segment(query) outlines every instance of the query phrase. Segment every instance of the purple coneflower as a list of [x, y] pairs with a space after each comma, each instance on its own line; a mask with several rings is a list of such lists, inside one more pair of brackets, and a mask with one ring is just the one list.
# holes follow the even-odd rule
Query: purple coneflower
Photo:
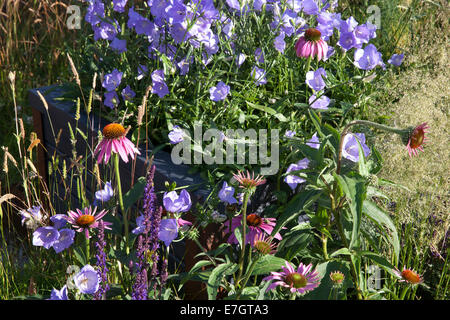
[[423, 278], [419, 274], [412, 270], [404, 267], [402, 272], [401, 272], [397, 269], [394, 270], [394, 272], [397, 276], [398, 277], [400, 282], [405, 282], [411, 284], [418, 284], [423, 283]]
[[233, 174], [233, 178], [239, 183], [241, 188], [248, 189], [253, 189], [260, 185], [262, 185], [266, 183], [266, 181], [262, 176], [258, 175], [255, 178], [254, 172], [250, 177], [250, 173], [251, 172], [247, 171], [246, 176], [243, 171], [238, 171], [238, 173], [237, 174]]
[[275, 253], [276, 252], [277, 244], [273, 242], [273, 237], [265, 235], [264, 233], [260, 233], [255, 237], [253, 245], [254, 251], [255, 251], [263, 255], [271, 255]]
[[[99, 227], [99, 223], [104, 216], [106, 215], [107, 211], [103, 210], [96, 214], [97, 207], [96, 206], [92, 212], [92, 207], [87, 207], [82, 210], [76, 208], [76, 212], [72, 211], [68, 211], [68, 216], [66, 216], [67, 221], [74, 226], [77, 232], [82, 232], [84, 231], [86, 238], [90, 238], [89, 233], [89, 229], [94, 229]], [[105, 229], [112, 230], [108, 226], [113, 223], [107, 222], [103, 222]]]
[[[267, 233], [269, 235], [271, 234], [276, 224], [276, 218], [263, 218], [256, 214], [250, 214], [246, 216], [246, 220], [249, 230], [246, 236], [246, 243], [250, 243], [254, 247], [255, 242], [261, 234]], [[242, 215], [238, 215], [240, 216], [233, 217], [231, 223], [231, 234], [228, 239], [228, 243], [233, 243], [237, 245], [238, 241], [235, 236], [233, 231], [242, 224]], [[280, 233], [277, 233], [274, 237], [275, 239], [280, 240], [282, 239]], [[223, 226], [228, 226], [230, 221], [227, 221]]]
[[283, 272], [271, 272], [270, 276], [264, 278], [263, 281], [269, 281], [276, 280], [268, 287], [266, 291], [270, 291], [278, 286], [281, 286], [289, 289], [291, 293], [298, 293], [302, 294], [308, 291], [313, 290], [319, 286], [320, 282], [319, 274], [316, 270], [312, 271], [312, 263], [306, 266], [301, 263], [300, 264], [296, 271], [289, 262], [285, 262], [285, 267], [282, 267]]
[[133, 160], [136, 153], [140, 154], [139, 150], [135, 146], [129, 139], [125, 137], [126, 132], [125, 128], [120, 124], [116, 123], [112, 123], [107, 125], [103, 129], [103, 138], [94, 151], [94, 155], [98, 155], [97, 162], [101, 163], [103, 158], [105, 164], [108, 163], [112, 153], [118, 153], [124, 162], [127, 163], [129, 155]]
[[328, 50], [328, 46], [326, 42], [321, 39], [321, 32], [314, 28], [310, 28], [305, 31], [304, 36], [300, 37], [296, 43], [295, 48], [297, 56], [299, 57], [310, 58], [308, 57], [314, 58], [316, 55], [318, 61], [322, 60], [327, 54]]
[[418, 155], [418, 150], [424, 152], [423, 148], [423, 144], [428, 140], [424, 133], [428, 132], [425, 130], [428, 129], [427, 123], [423, 123], [412, 130], [409, 136], [408, 142], [406, 147], [408, 151], [410, 158], [412, 154], [413, 155]]

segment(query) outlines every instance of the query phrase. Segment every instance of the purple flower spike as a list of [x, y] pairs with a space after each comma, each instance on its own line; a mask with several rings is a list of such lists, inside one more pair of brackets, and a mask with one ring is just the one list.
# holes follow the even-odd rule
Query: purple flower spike
[[220, 200], [227, 203], [228, 204], [232, 204], [237, 203], [237, 201], [234, 197], [235, 190], [232, 186], [228, 186], [227, 182], [225, 181], [223, 184], [222, 189], [219, 191], [218, 196]]
[[178, 236], [178, 228], [176, 219], [162, 219], [161, 222], [159, 232], [159, 239], [164, 242], [165, 246], [169, 246], [173, 240], [175, 240]]
[[319, 68], [315, 71], [308, 71], [306, 75], [306, 84], [315, 91], [319, 91], [325, 88], [326, 85], [323, 78], [327, 77], [326, 71], [322, 68]]
[[224, 82], [220, 81], [217, 85], [218, 86], [211, 87], [209, 91], [210, 93], [210, 99], [214, 101], [219, 101], [223, 100], [229, 95], [230, 91], [230, 86], [226, 85]]

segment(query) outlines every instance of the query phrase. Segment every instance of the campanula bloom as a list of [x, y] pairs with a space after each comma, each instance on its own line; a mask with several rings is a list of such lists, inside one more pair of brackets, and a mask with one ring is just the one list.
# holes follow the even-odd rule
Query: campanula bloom
[[123, 76], [123, 72], [119, 72], [116, 68], [110, 73], [105, 75], [105, 76], [103, 80], [102, 85], [107, 91], [114, 91], [120, 84]]
[[312, 95], [309, 99], [310, 107], [314, 109], [320, 109], [324, 110], [328, 109], [328, 105], [330, 104], [330, 100], [327, 96], [323, 95], [322, 95], [318, 98], [317, 99], [316, 95]]
[[209, 89], [210, 95], [210, 99], [214, 101], [219, 101], [223, 100], [229, 95], [230, 91], [230, 86], [226, 85], [224, 82], [220, 81], [219, 82], [217, 85], [218, 86], [214, 86]]
[[306, 79], [305, 81], [308, 86], [315, 91], [319, 91], [324, 89], [326, 85], [324, 79], [328, 77], [324, 68], [318, 68], [317, 70], [313, 71], [308, 71], [306, 74]]
[[107, 181], [103, 189], [100, 190], [95, 192], [95, 201], [99, 201], [103, 203], [103, 202], [107, 202], [114, 196], [114, 192], [110, 181]]
[[180, 192], [179, 196], [176, 191], [166, 192], [163, 197], [163, 202], [165, 209], [169, 212], [175, 213], [186, 212], [191, 208], [192, 202], [189, 193], [184, 189]]
[[88, 264], [81, 269], [79, 273], [78, 273], [73, 277], [75, 285], [80, 292], [86, 294], [93, 294], [99, 289], [100, 279], [98, 272], [90, 265]]
[[32, 243], [35, 246], [42, 246], [46, 249], [48, 249], [53, 246], [53, 245], [58, 239], [60, 235], [57, 229], [51, 226], [47, 226], [45, 227], [41, 227], [35, 230], [33, 234], [33, 238]]
[[224, 181], [223, 185], [221, 190], [219, 191], [218, 196], [220, 200], [227, 203], [228, 204], [233, 204], [237, 203], [236, 197], [235, 199], [234, 197], [235, 189], [231, 186], [228, 185], [226, 181]]
[[363, 149], [364, 156], [366, 157], [369, 155], [370, 151], [369, 147], [365, 143], [365, 135], [362, 133], [351, 133], [345, 135], [343, 142], [342, 156], [347, 159], [353, 162], [359, 162], [359, 151], [358, 140], [361, 145]]
[[53, 289], [51, 292], [51, 295], [49, 299], [47, 300], [69, 300], [68, 297], [67, 285], [65, 285], [60, 289], [62, 290], [58, 290], [54, 288]]
[[163, 219], [160, 224], [159, 231], [159, 239], [164, 242], [165, 245], [169, 247], [170, 243], [178, 237], [178, 227], [176, 219]]
[[365, 70], [371, 70], [378, 66], [384, 67], [384, 64], [382, 60], [382, 54], [377, 51], [376, 47], [372, 44], [368, 44], [364, 49], [357, 49], [354, 54], [354, 64], [359, 68]]
[[169, 132], [168, 137], [170, 141], [171, 144], [176, 144], [182, 142], [184, 139], [184, 133], [182, 129], [177, 125], [174, 125], [172, 131]]
[[404, 54], [393, 54], [389, 60], [388, 59], [388, 63], [398, 67], [402, 64], [404, 58]]
[[[287, 170], [286, 173], [291, 173], [289, 172], [296, 171], [306, 169], [308, 166], [310, 161], [306, 158], [304, 158], [297, 162], [290, 165]], [[306, 181], [306, 180], [295, 175], [287, 175], [284, 180], [294, 192], [295, 188], [296, 189], [297, 185]]]

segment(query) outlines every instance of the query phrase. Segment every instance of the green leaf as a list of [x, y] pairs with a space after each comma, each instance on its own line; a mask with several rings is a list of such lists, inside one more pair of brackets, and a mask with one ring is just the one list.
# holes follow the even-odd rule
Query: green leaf
[[263, 275], [268, 274], [273, 271], [276, 271], [281, 269], [281, 267], [285, 265], [286, 260], [281, 258], [270, 255], [266, 255], [257, 261], [251, 275]]
[[211, 300], [215, 300], [217, 293], [219, 287], [223, 277], [226, 275], [229, 275], [233, 273], [238, 269], [238, 265], [235, 263], [225, 263], [218, 266], [214, 269], [212, 271], [209, 277], [207, 287], [208, 299]]
[[393, 275], [395, 276], [397, 275], [393, 272], [396, 268], [396, 267], [383, 257], [376, 253], [369, 251], [360, 251], [356, 253], [360, 256], [365, 257], [373, 261], [379, 265], [388, 272]]
[[348, 248], [343, 248], [336, 250], [336, 251], [331, 254], [330, 253], [330, 258], [337, 257], [335, 256], [342, 255], [351, 255], [351, 253]]
[[289, 201], [284, 210], [280, 216], [277, 220], [277, 224], [271, 234], [272, 236], [276, 234], [280, 229], [290, 221], [296, 219], [299, 214], [313, 204], [316, 199], [321, 196], [322, 190], [311, 189], [313, 190], [304, 191], [297, 194]]
[[74, 246], [76, 247], [73, 247], [74, 254], [79, 263], [84, 266], [85, 265], [87, 264], [87, 259], [84, 251], [84, 247], [82, 250], [82, 248], [78, 246]]
[[147, 182], [145, 177], [139, 177], [138, 181], [134, 184], [133, 188], [128, 191], [123, 197], [123, 201], [125, 210], [126, 210], [130, 209], [132, 205], [138, 201], [142, 196], [143, 193], [145, 189], [146, 182]]
[[398, 235], [396, 227], [392, 220], [390, 219], [389, 215], [380, 208], [373, 202], [369, 200], [365, 200], [363, 203], [363, 210], [366, 215], [367, 216], [378, 224], [387, 227], [389, 230], [389, 232], [384, 232], [389, 240], [393, 247], [395, 256], [397, 261], [398, 261], [400, 250], [400, 244]]
[[352, 233], [349, 245], [349, 249], [352, 249], [356, 244], [358, 240], [361, 223], [363, 203], [366, 197], [366, 192], [365, 179], [359, 175], [355, 174], [351, 176], [344, 176], [333, 174], [337, 180], [339, 185], [347, 198], [352, 218]]
[[260, 105], [254, 104], [248, 101], [246, 101], [247, 105], [254, 109], [256, 109], [270, 114], [276, 117], [279, 121], [283, 122], [287, 122], [288, 120], [283, 114], [279, 113], [275, 110], [269, 107]]

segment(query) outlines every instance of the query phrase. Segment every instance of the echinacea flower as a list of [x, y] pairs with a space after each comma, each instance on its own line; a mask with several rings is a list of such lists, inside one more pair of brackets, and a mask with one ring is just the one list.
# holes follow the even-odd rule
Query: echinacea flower
[[296, 271], [290, 263], [286, 261], [285, 266], [286, 267], [282, 267], [283, 272], [271, 272], [271, 275], [262, 279], [264, 281], [269, 281], [276, 280], [268, 287], [266, 291], [270, 291], [279, 286], [286, 288], [288, 288], [291, 293], [298, 293], [302, 294], [313, 290], [319, 286], [320, 282], [320, 278], [318, 273], [316, 270], [312, 270], [312, 264], [305, 266], [301, 262]]
[[273, 237], [261, 233], [255, 237], [253, 245], [254, 250], [262, 255], [265, 255], [274, 254], [276, 251], [277, 244], [273, 242]]
[[333, 283], [333, 285], [338, 286], [340, 286], [343, 282], [345, 280], [345, 276], [342, 272], [338, 271], [335, 271], [330, 273], [330, 278]]
[[425, 130], [429, 128], [427, 124], [428, 123], [422, 123], [422, 124], [418, 126], [411, 130], [406, 148], [407, 148], [410, 158], [412, 154], [413, 155], [418, 155], [418, 150], [424, 152], [423, 148], [423, 144], [428, 140], [424, 133], [428, 132]]
[[[247, 225], [249, 229], [246, 235], [246, 244], [248, 243], [254, 246], [256, 239], [262, 234], [266, 233], [269, 235], [271, 234], [276, 224], [276, 218], [264, 218], [254, 213], [247, 215], [246, 220]], [[233, 217], [231, 223], [231, 234], [228, 239], [228, 243], [237, 244], [238, 242], [234, 234], [234, 230], [242, 224], [242, 215], [238, 215], [240, 216]], [[282, 240], [282, 237], [280, 233], [276, 233], [273, 237], [278, 240]], [[229, 221], [224, 223], [224, 226], [229, 226]]]
[[81, 269], [74, 277], [74, 281], [75, 285], [80, 292], [86, 294], [94, 294], [98, 290], [100, 282], [100, 278], [97, 271], [90, 265], [88, 264]]
[[328, 46], [326, 42], [321, 39], [321, 32], [314, 28], [310, 28], [305, 31], [303, 36], [298, 39], [295, 45], [296, 54], [298, 57], [309, 58], [309, 57], [313, 58], [316, 56], [318, 61], [322, 60], [326, 55], [328, 51]]
[[125, 128], [121, 124], [115, 123], [110, 123], [103, 128], [103, 138], [96, 148], [94, 152], [94, 156], [98, 154], [97, 162], [101, 163], [103, 158], [104, 163], [107, 164], [113, 152], [114, 153], [118, 153], [124, 162], [127, 163], [129, 155], [133, 160], [136, 154], [140, 154], [139, 150], [135, 146], [129, 139], [125, 136], [126, 132]]
[[405, 282], [411, 284], [418, 284], [423, 283], [423, 279], [421, 275], [410, 269], [403, 267], [403, 271], [400, 272], [398, 269], [393, 270], [394, 274], [397, 275], [398, 278], [400, 282]]
[[262, 176], [258, 175], [257, 174], [256, 178], [253, 172], [251, 176], [249, 171], [247, 171], [246, 176], [243, 171], [238, 171], [238, 173], [237, 174], [233, 174], [233, 178], [239, 183], [241, 188], [250, 190], [255, 188], [260, 185], [262, 185], [266, 183], [266, 181]]
[[68, 299], [67, 290], [67, 285], [65, 285], [60, 289], [62, 290], [58, 290], [54, 288], [53, 289], [51, 292], [51, 295], [49, 299], [46, 300], [70, 300]]
[[[69, 223], [73, 225], [77, 232], [84, 232], [86, 237], [86, 238], [90, 238], [89, 234], [89, 230], [92, 229], [98, 228], [100, 220], [106, 215], [107, 211], [103, 210], [96, 214], [97, 207], [94, 207], [93, 212], [91, 207], [87, 207], [82, 210], [76, 208], [76, 212], [72, 211], [68, 211], [68, 215], [66, 218]], [[108, 226], [113, 223], [107, 222], [103, 222], [106, 229], [112, 230]]]

